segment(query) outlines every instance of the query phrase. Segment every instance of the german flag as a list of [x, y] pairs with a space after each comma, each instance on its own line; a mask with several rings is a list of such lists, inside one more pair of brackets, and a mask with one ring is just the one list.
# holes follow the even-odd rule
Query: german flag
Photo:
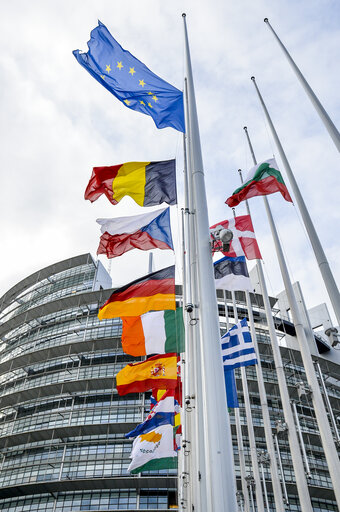
[[178, 383], [177, 378], [177, 361], [178, 357], [176, 353], [153, 356], [141, 362], [128, 364], [116, 375], [116, 387], [119, 395], [124, 395], [128, 393], [144, 392], [150, 389], [175, 389]]
[[139, 206], [151, 206], [158, 205], [165, 202], [170, 205], [177, 204], [176, 177], [176, 169], [175, 160], [148, 162], [130, 162], [113, 166], [99, 167], [94, 167], [91, 177], [85, 192], [84, 198], [93, 202], [99, 198], [104, 193], [109, 201], [115, 205], [126, 195], [130, 196]]
[[151, 273], [144, 277], [138, 279], [113, 292], [111, 296], [99, 310], [98, 317], [100, 320], [120, 317], [139, 316], [151, 310], [159, 311], [160, 310], [176, 310], [175, 291], [175, 267], [174, 265], [155, 272]]

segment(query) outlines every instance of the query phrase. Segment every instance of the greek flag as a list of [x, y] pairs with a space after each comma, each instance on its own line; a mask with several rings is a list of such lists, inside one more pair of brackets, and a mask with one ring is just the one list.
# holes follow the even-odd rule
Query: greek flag
[[247, 320], [244, 318], [229, 330], [221, 339], [222, 345], [222, 353], [223, 365], [225, 369], [230, 370], [243, 366], [245, 366], [257, 364], [257, 360], [255, 351], [247, 323]]

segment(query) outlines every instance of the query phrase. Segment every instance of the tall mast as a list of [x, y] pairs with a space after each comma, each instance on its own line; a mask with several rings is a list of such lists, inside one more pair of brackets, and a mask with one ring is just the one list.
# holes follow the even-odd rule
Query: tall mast
[[275, 129], [265, 104], [259, 90], [254, 77], [251, 77], [265, 114], [267, 120], [284, 166], [294, 194], [307, 232], [321, 273], [336, 316], [338, 325], [340, 325], [340, 294], [325, 254], [303, 198], [300, 191], [289, 163]]
[[218, 312], [211, 251], [207, 203], [205, 188], [204, 174], [192, 71], [185, 15], [183, 15], [184, 26], [187, 91], [186, 89], [189, 122], [185, 128], [190, 142], [189, 167], [188, 171], [192, 178], [195, 233], [196, 237], [197, 261], [198, 301], [195, 305], [195, 314], [198, 318], [200, 337], [200, 348], [202, 367], [203, 410], [204, 420], [206, 486], [207, 494], [207, 512], [236, 512], [236, 506], [233, 461], [233, 452], [229, 417], [227, 409], [221, 354], [221, 348]]
[[[250, 450], [252, 467], [255, 485], [256, 500], [257, 510], [260, 512], [264, 512], [264, 505], [261, 482], [261, 478], [259, 469], [253, 421], [251, 411], [251, 407], [249, 393], [246, 370], [245, 366], [241, 366], [241, 375], [246, 417], [247, 423], [249, 444]], [[232, 298], [235, 323], [236, 325], [239, 321], [236, 301], [234, 291], [231, 292]], [[246, 497], [249, 499], [247, 485], [246, 490], [242, 492], [245, 494], [245, 506], [247, 502]], [[240, 417], [238, 409], [235, 409], [235, 420]], [[240, 425], [241, 436], [242, 434], [242, 426]], [[242, 476], [242, 467], [241, 469], [241, 478]], [[243, 480], [242, 482], [242, 488], [243, 486]], [[240, 464], [241, 466], [241, 459]]]
[[[265, 304], [267, 320], [270, 334], [274, 361], [277, 375], [285, 421], [288, 427], [288, 437], [298, 493], [302, 512], [312, 512], [312, 507], [302, 458], [293, 415], [290, 403], [290, 399], [280, 350], [276, 336], [274, 323], [268, 297], [268, 294], [261, 262], [257, 260], [258, 264], [257, 267], [259, 275], [262, 295]], [[264, 201], [273, 236], [275, 232], [278, 240], [278, 238], [268, 201], [266, 196], [263, 196]], [[255, 156], [246, 126], [245, 131], [247, 138], [254, 165], [257, 164]]]
[[269, 22], [268, 18], [265, 18], [264, 21], [270, 29], [286, 57], [301, 84], [313, 105], [325, 126], [328, 132], [339, 152], [340, 152], [340, 136], [339, 132], [324, 108], [308, 83], [290, 55], [286, 48], [281, 41], [274, 30]]
[[[257, 355], [258, 363], [256, 366], [258, 387], [259, 389], [266, 442], [269, 457], [276, 512], [284, 512], [285, 510], [279, 476], [270, 417], [261, 363], [260, 352], [258, 346], [254, 320], [253, 315], [250, 294], [246, 291], [246, 297], [251, 333]], [[256, 259], [256, 266], [259, 277], [261, 290], [269, 332], [273, 353], [275, 369], [277, 373], [279, 386], [281, 395], [281, 388], [285, 387], [284, 394], [289, 394], [286, 386], [279, 346], [275, 332], [275, 328], [262, 266], [262, 260]], [[251, 215], [248, 200], [245, 201], [248, 215]], [[283, 404], [285, 418], [289, 411], [293, 421], [291, 410], [285, 411]], [[242, 173], [239, 168], [240, 181], [243, 183]], [[290, 446], [293, 446], [294, 440], [292, 438]], [[281, 471], [282, 478], [284, 481], [284, 473]], [[289, 396], [285, 402], [289, 403]], [[252, 152], [253, 160], [255, 157]], [[297, 453], [296, 457], [300, 456]], [[245, 130], [247, 134], [246, 126]]]
[[[312, 358], [300, 311], [296, 299], [281, 245], [271, 211], [267, 197], [263, 196], [277, 255], [282, 276], [291, 312], [302, 359], [305, 370], [307, 380], [311, 390], [311, 396], [322, 443], [326, 458], [330, 475], [333, 485], [335, 495], [339, 508], [340, 506], [340, 483], [339, 479], [340, 469], [340, 463], [323, 400], [313, 364]], [[314, 336], [311, 341], [314, 343]]]

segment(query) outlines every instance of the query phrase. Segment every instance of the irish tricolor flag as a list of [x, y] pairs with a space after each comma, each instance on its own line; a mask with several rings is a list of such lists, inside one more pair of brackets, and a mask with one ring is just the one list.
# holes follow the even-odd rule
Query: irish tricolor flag
[[150, 470], [177, 468], [177, 454], [174, 448], [174, 430], [172, 425], [163, 425], [145, 434], [140, 435], [134, 440], [132, 450], [130, 455], [131, 461], [127, 471], [132, 474]]
[[179, 353], [184, 351], [184, 333], [183, 316], [182, 307], [175, 310], [156, 311], [147, 313], [137, 317], [122, 317], [123, 326], [122, 335], [122, 347], [125, 353], [132, 355], [136, 357], [144, 355], [172, 353], [174, 352]]
[[286, 201], [292, 202], [292, 200], [276, 163], [275, 159], [269, 159], [253, 167], [249, 172], [242, 186], [235, 190], [233, 194], [226, 200], [226, 204], [230, 207], [236, 206], [242, 201], [255, 196], [268, 195], [276, 192], [280, 192]]

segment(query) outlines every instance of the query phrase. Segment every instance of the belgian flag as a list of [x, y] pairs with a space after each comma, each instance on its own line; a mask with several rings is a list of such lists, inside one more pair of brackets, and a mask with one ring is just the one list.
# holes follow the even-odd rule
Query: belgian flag
[[98, 317], [100, 320], [120, 317], [139, 316], [149, 311], [172, 310], [176, 310], [175, 289], [175, 267], [174, 265], [155, 272], [151, 273], [128, 284], [123, 287], [116, 290], [99, 310]]
[[175, 160], [148, 162], [130, 162], [113, 166], [99, 167], [94, 167], [91, 177], [85, 192], [84, 198], [93, 202], [104, 194], [113, 205], [117, 204], [124, 196], [129, 195], [139, 206], [151, 206], [158, 205], [165, 202], [170, 205], [177, 204], [176, 177], [176, 169]]

